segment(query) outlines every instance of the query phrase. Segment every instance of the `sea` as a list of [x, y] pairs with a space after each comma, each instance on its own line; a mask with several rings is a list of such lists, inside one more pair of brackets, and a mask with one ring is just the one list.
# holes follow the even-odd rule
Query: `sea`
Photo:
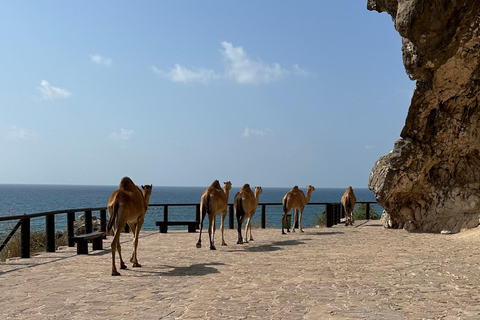
[[[70, 209], [106, 207], [110, 196], [119, 186], [53, 185], [0, 184], [0, 217], [11, 216]], [[206, 187], [178, 187], [154, 186], [150, 200], [150, 204], [194, 204], [199, 203], [202, 194]], [[257, 212], [252, 220], [252, 226], [260, 226], [261, 203], [276, 203], [280, 205], [267, 205], [266, 210], [266, 227], [281, 228], [282, 208], [281, 203], [284, 196], [291, 188], [273, 187], [263, 187], [263, 192], [260, 196]], [[312, 194], [310, 202], [340, 202], [341, 197], [346, 190], [342, 188], [317, 188]], [[168, 207], [169, 220], [195, 220], [195, 206]], [[307, 205], [304, 212], [302, 221], [303, 227], [313, 227], [325, 208], [323, 205]], [[163, 206], [151, 206], [147, 212], [145, 222], [141, 230], [158, 230], [154, 222], [163, 220]], [[375, 198], [373, 192], [366, 188], [355, 188], [354, 192], [358, 201], [365, 201], [374, 202]], [[66, 227], [66, 214], [60, 214], [55, 217], [56, 230], [60, 231]], [[45, 217], [31, 219], [31, 228], [40, 230], [45, 227]], [[0, 222], [0, 233], [4, 234], [13, 228], [17, 221]], [[232, 187], [229, 194], [229, 203], [233, 203], [233, 198], [241, 187]], [[380, 214], [383, 210], [378, 204], [374, 204], [371, 208]], [[220, 217], [216, 218], [217, 230], [220, 226]], [[204, 228], [208, 228], [208, 219], [204, 220]], [[99, 211], [93, 211], [93, 215], [99, 217]], [[228, 225], [228, 215], [224, 224]], [[299, 187], [306, 193], [306, 188]], [[182, 225], [175, 228], [183, 229]], [[83, 213], [79, 212], [76, 217]]]

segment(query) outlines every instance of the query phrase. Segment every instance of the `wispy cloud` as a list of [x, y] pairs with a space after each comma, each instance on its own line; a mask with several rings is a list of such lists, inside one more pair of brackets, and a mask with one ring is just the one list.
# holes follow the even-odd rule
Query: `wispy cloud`
[[13, 141], [21, 141], [19, 140], [28, 141], [33, 141], [37, 140], [40, 136], [40, 134], [36, 133], [36, 132], [12, 125], [12, 126], [7, 127], [4, 134], [6, 139]]
[[163, 77], [173, 82], [180, 82], [184, 83], [191, 82], [195, 82], [206, 83], [218, 77], [218, 76], [213, 70], [207, 69], [189, 69], [185, 67], [178, 64], [175, 64], [174, 68], [173, 68], [168, 71], [164, 71], [153, 66], [152, 68], [155, 73], [159, 76]]
[[72, 94], [67, 90], [63, 88], [55, 87], [49, 84], [49, 82], [45, 80], [42, 80], [40, 86], [37, 88], [41, 91], [43, 100], [47, 100], [64, 99], [70, 97]]
[[366, 145], [365, 148], [366, 150], [370, 150], [375, 148], [375, 146], [373, 145]]
[[223, 72], [217, 72], [212, 69], [206, 68], [188, 68], [179, 64], [175, 64], [174, 67], [167, 71], [161, 69], [154, 66], [151, 69], [159, 76], [165, 78], [173, 82], [180, 82], [182, 83], [195, 82], [206, 84], [214, 80], [232, 80], [240, 84], [266, 84], [277, 81], [287, 75], [307, 75], [309, 72], [299, 67], [298, 64], [294, 64], [291, 69], [283, 68], [279, 63], [266, 63], [261, 60], [255, 60], [249, 57], [245, 50], [240, 46], [236, 47], [231, 43], [225, 41], [221, 43], [221, 53], [225, 67]]
[[109, 138], [113, 140], [120, 141], [130, 140], [134, 133], [134, 130], [129, 130], [121, 128], [120, 132], [114, 132], [109, 135]]
[[97, 64], [102, 65], [109, 67], [113, 64], [113, 62], [110, 58], [106, 58], [100, 55], [96, 54], [94, 55], [90, 55], [91, 61]]
[[262, 130], [245, 127], [242, 137], [247, 138], [253, 136], [264, 136], [269, 134], [271, 132], [268, 130]]

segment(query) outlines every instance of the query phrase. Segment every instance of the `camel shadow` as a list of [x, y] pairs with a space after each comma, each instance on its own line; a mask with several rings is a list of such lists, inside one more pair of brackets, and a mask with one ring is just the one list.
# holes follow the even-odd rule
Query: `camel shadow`
[[321, 232], [311, 233], [311, 235], [333, 235], [344, 234], [344, 232], [334, 231], [330, 232]]
[[135, 268], [136, 269], [130, 269], [138, 273], [142, 273], [148, 276], [152, 275], [161, 276], [173, 277], [196, 276], [204, 276], [210, 274], [214, 274], [221, 273], [217, 269], [210, 266], [226, 265], [223, 263], [217, 263], [213, 262], [211, 263], [195, 264], [185, 267], [165, 265], [160, 266], [166, 268], [170, 268], [173, 270], [165, 271], [153, 271], [143, 270]]
[[[254, 245], [244, 244], [244, 247], [239, 247], [241, 248], [229, 250], [229, 252], [241, 252], [239, 251], [248, 252], [269, 252], [283, 250], [282, 246], [291, 246], [296, 245], [305, 244], [305, 242], [297, 240], [287, 240], [283, 241], [276, 241], [270, 244], [256, 245]], [[302, 239], [305, 240], [310, 240], [308, 239]]]

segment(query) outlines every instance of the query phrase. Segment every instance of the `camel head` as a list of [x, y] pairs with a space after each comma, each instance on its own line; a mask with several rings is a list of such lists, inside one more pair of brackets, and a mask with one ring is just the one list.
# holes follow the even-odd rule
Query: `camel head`
[[308, 202], [309, 204], [309, 202], [311, 198], [311, 193], [316, 190], [315, 189], [312, 185], [308, 185], [307, 188], [307, 195], [305, 200], [307, 204]]
[[229, 181], [225, 181], [227, 182], [224, 182], [224, 189], [225, 191], [229, 191], [231, 189], [232, 185], [233, 184]]
[[263, 191], [261, 187], [262, 186], [256, 186], [255, 189], [255, 194], [256, 196], [260, 195]]
[[153, 186], [154, 185], [143, 185], [141, 186], [143, 191], [144, 196], [151, 195], [152, 190]]

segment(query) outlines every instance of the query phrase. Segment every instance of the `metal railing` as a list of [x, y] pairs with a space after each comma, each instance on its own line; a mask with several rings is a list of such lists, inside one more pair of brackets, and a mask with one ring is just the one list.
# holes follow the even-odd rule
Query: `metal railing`
[[[99, 211], [100, 215], [100, 231], [105, 232], [107, 220], [106, 215], [107, 207], [70, 209], [11, 216], [0, 217], [0, 222], [19, 220], [15, 226], [0, 246], [0, 253], [19, 228], [21, 232], [21, 258], [30, 258], [30, 237], [31, 231], [30, 222], [32, 218], [45, 217], [46, 249], [47, 252], [55, 252], [55, 215], [67, 214], [67, 228], [68, 246], [73, 247], [74, 244], [71, 238], [74, 236], [74, 223], [76, 213], [83, 212], [85, 215], [85, 233], [92, 233], [92, 212]], [[343, 206], [339, 203], [318, 202], [306, 204], [309, 205], [320, 205], [325, 206], [326, 222], [326, 227], [331, 227], [339, 223], [344, 216]], [[159, 207], [163, 206], [163, 221], [169, 221], [169, 207], [176, 207], [195, 206], [195, 221], [200, 222], [200, 204], [195, 203], [193, 204], [149, 204], [149, 207]], [[261, 218], [261, 228], [266, 229], [266, 206], [281, 206], [283, 203], [259, 203]], [[233, 204], [228, 204], [228, 228], [234, 229], [234, 211]], [[376, 202], [365, 202], [361, 201], [356, 204], [362, 203], [366, 204], [366, 219], [370, 220], [370, 206]]]

